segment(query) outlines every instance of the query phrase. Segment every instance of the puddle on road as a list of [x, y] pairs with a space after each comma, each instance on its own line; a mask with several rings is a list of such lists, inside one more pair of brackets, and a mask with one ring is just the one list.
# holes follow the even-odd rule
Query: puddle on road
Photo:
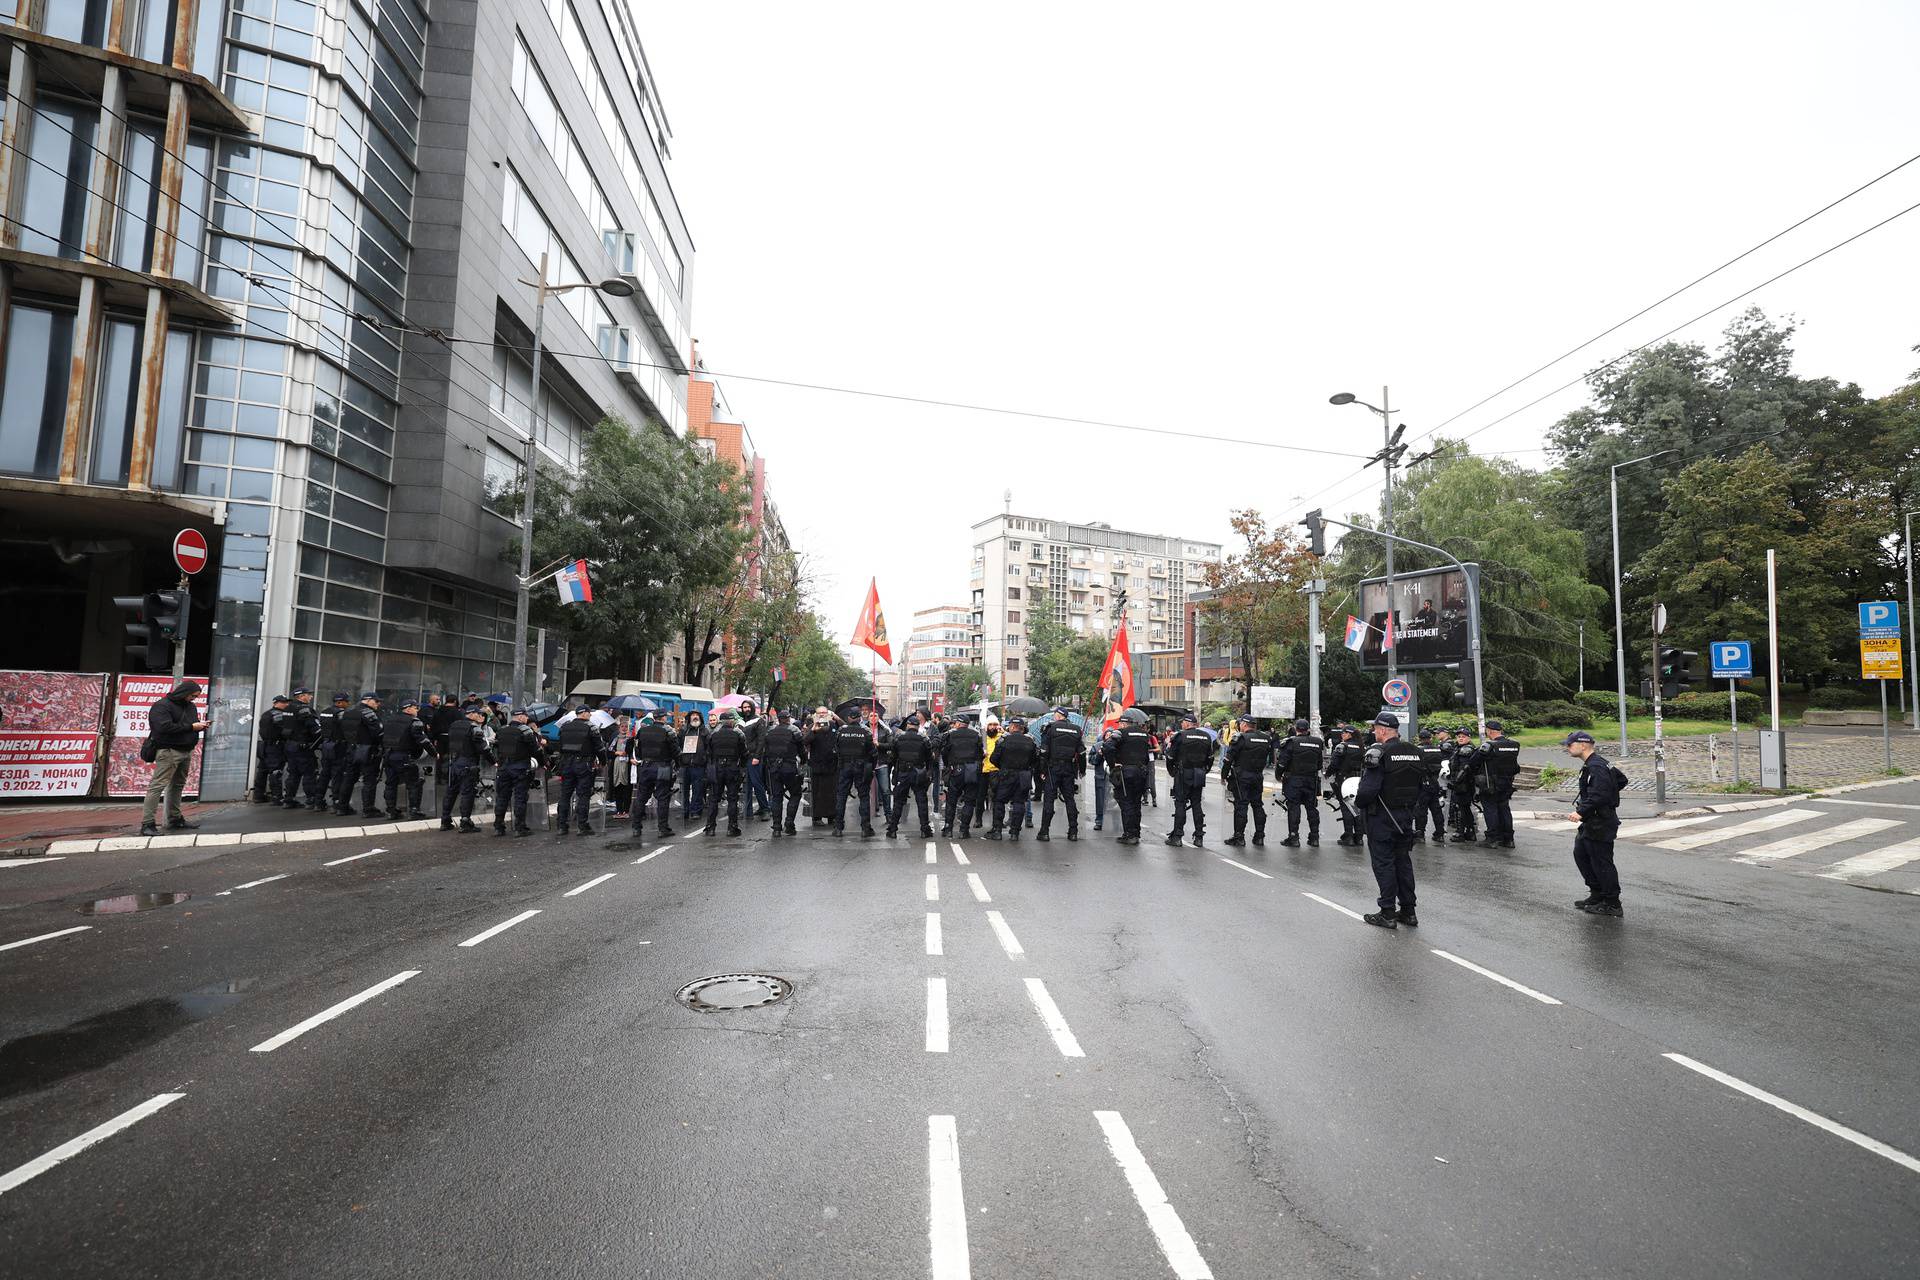
[[160, 893], [137, 893], [93, 900], [83, 904], [78, 909], [81, 915], [103, 915], [136, 913], [185, 902], [191, 898], [191, 894], [184, 892], [164, 892]]
[[49, 1031], [17, 1038], [0, 1045], [0, 1099], [35, 1092], [72, 1076], [103, 1067], [167, 1037], [189, 1025], [226, 1008], [257, 981], [253, 977], [222, 981], [176, 997], [147, 999]]

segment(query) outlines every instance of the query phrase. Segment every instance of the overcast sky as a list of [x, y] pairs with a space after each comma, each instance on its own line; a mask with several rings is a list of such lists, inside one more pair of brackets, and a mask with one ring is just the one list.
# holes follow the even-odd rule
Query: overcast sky
[[[998, 511], [1009, 488], [1015, 512], [1225, 541], [1229, 510], [1249, 505], [1292, 520], [1308, 505], [1348, 512], [1376, 500], [1354, 459], [1209, 443], [755, 384], [739, 373], [1362, 453], [1378, 447], [1378, 419], [1325, 403], [1338, 390], [1374, 400], [1385, 382], [1410, 438], [1920, 150], [1912, 93], [1920, 3], [1885, 3], [1335, 4], [1046, 4], [964, 6], [739, 3], [644, 7], [639, 17], [675, 134], [670, 173], [695, 239], [693, 334], [763, 456], [789, 531], [822, 568], [821, 607], [843, 640], [875, 575], [897, 644], [914, 609], [966, 599], [971, 525]], [[1800, 317], [1799, 369], [1890, 391], [1920, 362], [1920, 209], [1753, 296], [1768, 312]], [[1462, 435], [1920, 199], [1920, 161], [1575, 357], [1443, 429]], [[1584, 397], [1575, 387], [1478, 434], [1473, 446], [1539, 465], [1542, 430]], [[1739, 303], [1676, 334], [1711, 343]]]

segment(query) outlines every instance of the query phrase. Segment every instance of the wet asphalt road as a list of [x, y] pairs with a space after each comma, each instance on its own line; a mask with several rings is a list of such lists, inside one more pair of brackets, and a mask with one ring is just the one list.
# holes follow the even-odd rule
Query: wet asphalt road
[[[92, 929], [0, 951], [0, 1276], [696, 1276], [1912, 1276], [1920, 1266], [1920, 1017], [1920, 898], [1660, 851], [1623, 850], [1627, 919], [1581, 916], [1566, 835], [1522, 830], [1517, 852], [1417, 845], [1422, 928], [1386, 933], [1356, 922], [1374, 896], [1363, 853], [1338, 847], [1226, 850], [1217, 811], [1204, 849], [1164, 847], [1167, 808], [1148, 809], [1148, 844], [1119, 848], [1114, 830], [1019, 844], [920, 840], [770, 839], [759, 822], [741, 840], [422, 836], [77, 857], [0, 873], [0, 945], [88, 923]], [[776, 973], [796, 984], [793, 998], [758, 1010], [698, 1014], [672, 998], [691, 979], [737, 971]], [[190, 901], [135, 914], [85, 918], [76, 904], [115, 892], [190, 892]], [[143, 1104], [180, 1094], [51, 1168], [41, 1157]], [[289, 1040], [284, 1033], [350, 997], [397, 978], [392, 987]]]

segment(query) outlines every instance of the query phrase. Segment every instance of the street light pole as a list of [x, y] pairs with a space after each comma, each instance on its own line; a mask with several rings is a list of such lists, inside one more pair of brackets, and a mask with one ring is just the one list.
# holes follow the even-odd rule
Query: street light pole
[[1911, 511], [1905, 514], [1903, 547], [1906, 562], [1907, 612], [1909, 636], [1909, 650], [1906, 678], [1907, 687], [1912, 693], [1913, 714], [1911, 723], [1914, 730], [1920, 733], [1920, 666], [1916, 666], [1916, 635], [1914, 569], [1912, 541], [1912, 521], [1915, 513]]
[[[1344, 392], [1330, 397], [1330, 404], [1340, 405], [1356, 403], [1380, 416], [1383, 428], [1383, 449], [1368, 462], [1382, 462], [1384, 470], [1383, 522], [1382, 531], [1387, 535], [1385, 559], [1386, 626], [1383, 633], [1388, 680], [1396, 679], [1398, 647], [1396, 641], [1394, 594], [1395, 566], [1393, 528], [1393, 474], [1396, 461], [1406, 451], [1392, 425], [1389, 388], [1382, 386], [1382, 404], [1377, 407]], [[1360, 602], [1361, 613], [1365, 612], [1364, 602]]]
[[[1621, 757], [1625, 758], [1628, 753], [1627, 722], [1627, 687], [1626, 682], [1620, 534], [1617, 472], [1623, 467], [1646, 461], [1674, 451], [1669, 449], [1611, 465], [1610, 473], [1611, 526], [1613, 559], [1613, 600], [1616, 618], [1616, 670], [1618, 694], [1618, 713]], [[1658, 674], [1656, 666], [1655, 677], [1657, 682]]]

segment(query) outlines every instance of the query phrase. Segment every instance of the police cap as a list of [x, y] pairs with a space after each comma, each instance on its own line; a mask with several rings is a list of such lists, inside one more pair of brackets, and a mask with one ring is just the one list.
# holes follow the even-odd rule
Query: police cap
[[381, 696], [375, 691], [365, 691], [360, 694], [360, 701], [377, 701], [381, 700]]
[[1017, 728], [1023, 730], [1027, 727], [1027, 722], [1023, 717], [1015, 716], [1008, 723], [1007, 728]]
[[338, 691], [332, 697], [332, 701], [339, 703], [346, 703], [351, 701], [349, 694], [344, 691]]
[[404, 711], [409, 708], [418, 708], [420, 704], [417, 699], [407, 698], [400, 703], [400, 709]]
[[1418, 731], [1418, 737], [1423, 740], [1431, 739], [1434, 735], [1434, 731], [1429, 728], [1424, 728]]
[[583, 716], [590, 715], [592, 710], [589, 706], [582, 704], [574, 709], [575, 716]]
[[1504, 725], [1498, 720], [1489, 719], [1486, 723], [1487, 730], [1499, 730], [1504, 731]]
[[1255, 721], [1253, 716], [1244, 714], [1238, 717], [1238, 724], [1250, 727], [1254, 725]]
[[1461, 738], [1470, 738], [1471, 734], [1470, 730], [1464, 726], [1457, 728], [1454, 732], [1455, 736]]
[[1372, 725], [1392, 728], [1396, 730], [1400, 729], [1400, 723], [1397, 718], [1383, 711], [1371, 721]]
[[1582, 730], [1576, 730], [1569, 733], [1563, 741], [1563, 746], [1571, 745], [1578, 743], [1595, 744], [1595, 739], [1591, 734]]
[[1190, 711], [1181, 713], [1181, 723], [1198, 723], [1198, 718], [1196, 713]]
[[313, 692], [312, 688], [304, 687], [298, 687], [293, 690], [293, 697], [297, 698], [303, 696], [311, 696]]
[[1293, 722], [1292, 731], [1296, 734], [1304, 734], [1308, 732], [1309, 728], [1309, 722], [1303, 719], [1298, 719]]
[[289, 695], [283, 694], [279, 694], [272, 697], [271, 702], [275, 704], [285, 703], [290, 701]]
[[485, 718], [486, 712], [483, 706], [476, 703], [465, 707], [464, 714], [470, 717], [476, 716]]
[[524, 719], [529, 718], [529, 711], [524, 706], [513, 710], [511, 714], [512, 718], [517, 719]]

